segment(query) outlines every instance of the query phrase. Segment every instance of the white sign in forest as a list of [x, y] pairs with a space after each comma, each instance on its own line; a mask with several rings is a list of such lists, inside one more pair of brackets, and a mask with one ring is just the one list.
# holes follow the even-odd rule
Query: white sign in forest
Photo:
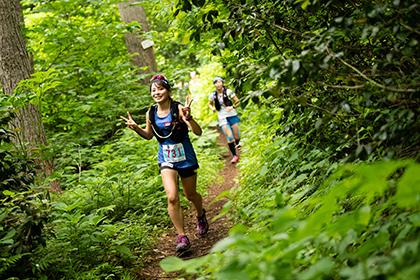
[[144, 50], [145, 49], [152, 47], [154, 44], [155, 43], [151, 40], [147, 39], [143, 41], [142, 40], [141, 44]]

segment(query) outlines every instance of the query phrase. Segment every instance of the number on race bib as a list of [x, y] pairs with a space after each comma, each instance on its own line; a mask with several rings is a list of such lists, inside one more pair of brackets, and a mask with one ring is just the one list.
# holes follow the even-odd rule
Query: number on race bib
[[169, 145], [162, 145], [164, 160], [166, 162], [178, 162], [186, 160], [184, 148], [181, 142], [177, 144]]

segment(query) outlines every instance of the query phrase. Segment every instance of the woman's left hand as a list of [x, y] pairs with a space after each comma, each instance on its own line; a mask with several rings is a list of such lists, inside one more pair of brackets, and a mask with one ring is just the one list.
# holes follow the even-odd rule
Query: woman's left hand
[[184, 107], [182, 109], [183, 113], [185, 118], [189, 118], [191, 115], [191, 111], [190, 106], [193, 100], [191, 96], [189, 95], [187, 95]]

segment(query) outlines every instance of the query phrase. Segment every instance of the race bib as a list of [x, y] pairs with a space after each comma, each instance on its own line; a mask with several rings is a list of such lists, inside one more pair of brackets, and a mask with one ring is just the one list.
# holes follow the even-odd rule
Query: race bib
[[182, 143], [176, 143], [178, 144], [166, 145], [162, 145], [163, 156], [165, 162], [178, 162], [186, 160], [186, 158], [184, 148]]

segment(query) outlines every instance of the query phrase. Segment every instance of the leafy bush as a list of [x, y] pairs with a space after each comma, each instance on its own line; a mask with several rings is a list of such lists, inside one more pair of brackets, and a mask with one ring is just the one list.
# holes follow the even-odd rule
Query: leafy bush
[[146, 86], [140, 84], [135, 69], [130, 63], [129, 55], [125, 46], [123, 36], [132, 27], [121, 23], [115, 1], [74, 1], [70, 2], [56, 1], [48, 1], [44, 3], [29, 0], [24, 3], [28, 8], [25, 13], [29, 49], [34, 55], [34, 63], [36, 72], [31, 79], [25, 82], [25, 90], [33, 95], [42, 112], [49, 145], [50, 154], [59, 169], [72, 165], [74, 160], [80, 153], [84, 156], [81, 168], [88, 169], [95, 159], [89, 152], [90, 146], [97, 146], [109, 140], [122, 125], [118, 115], [124, 115], [127, 111], [144, 113], [150, 101], [150, 95]]
[[[406, 158], [418, 159], [419, 144], [418, 49], [416, 26], [419, 5], [413, 1], [360, 1], [356, 2], [284, 1], [214, 1], [183, 1], [175, 3], [150, 1], [142, 2], [151, 11], [154, 30], [147, 35], [154, 38], [159, 64], [167, 75], [185, 85], [188, 73], [198, 67], [207, 79], [216, 71], [225, 74], [231, 87], [240, 94], [243, 104], [251, 101], [242, 117], [244, 149], [240, 167], [240, 188], [231, 193], [231, 202], [224, 207], [241, 224], [232, 229], [230, 237], [220, 242], [209, 256], [185, 262], [169, 258], [165, 265], [167, 269], [186, 269], [188, 273], [198, 273], [204, 278], [235, 279], [282, 278], [286, 279], [353, 278], [359, 279], [389, 277], [405, 279], [418, 277], [419, 266], [413, 262], [418, 256], [418, 181], [415, 176], [419, 165]], [[142, 258], [159, 229], [168, 225], [164, 194], [156, 191], [161, 185], [155, 167], [156, 145], [137, 139], [127, 132], [121, 132], [118, 116], [129, 110], [142, 120], [151, 99], [147, 87], [139, 85], [123, 42], [123, 33], [140, 26], [120, 23], [114, 1], [49, 1], [23, 0], [29, 48], [34, 57], [35, 75], [19, 87], [19, 93], [41, 108], [50, 143], [50, 154], [56, 161], [57, 170], [52, 179], [59, 179], [66, 193], [52, 198], [54, 207], [50, 210], [44, 197], [28, 187], [33, 183], [31, 163], [12, 149], [8, 141], [0, 139], [2, 171], [1, 185], [15, 190], [3, 192], [2, 221], [13, 221], [0, 237], [2, 242], [1, 260], [11, 272], [25, 259], [23, 274], [54, 278], [131, 278], [128, 267], [140, 265], [133, 256]], [[199, 174], [200, 191], [214, 178], [221, 163], [214, 149], [214, 135], [194, 139], [201, 167]], [[210, 79], [197, 96], [194, 111], [208, 125], [212, 118], [205, 109]], [[39, 231], [44, 224], [47, 211], [51, 211], [47, 225], [46, 248], [40, 247], [45, 233]], [[13, 232], [14, 223], [21, 225], [19, 233], [33, 233], [31, 246], [24, 237]], [[182, 99], [186, 88], [176, 93]], [[2, 129], [1, 137], [9, 133]]]
[[[258, 102], [261, 97], [273, 96], [284, 110], [282, 122], [287, 124], [278, 134], [292, 133], [321, 150], [328, 148], [336, 150], [336, 161], [345, 158], [349, 161], [388, 158], [418, 157], [419, 144], [419, 134], [410, 132], [419, 130], [418, 112], [419, 104], [417, 55], [419, 47], [415, 26], [415, 19], [418, 13], [416, 1], [360, 1], [356, 3], [333, 1], [325, 5], [317, 1], [260, 1], [257, 6], [253, 1], [215, 1], [211, 2], [181, 1], [176, 4], [176, 16], [179, 21], [187, 17], [183, 22], [182, 29], [203, 34], [189, 38], [204, 46], [212, 37], [212, 52], [216, 54], [236, 92], [243, 92], [243, 99]], [[203, 58], [203, 64], [209, 63]]]
[[[309, 164], [301, 164], [300, 168], [293, 165], [294, 154], [301, 151], [297, 150], [291, 151], [292, 145], [278, 145], [280, 141], [274, 142], [268, 137], [259, 142], [259, 151], [244, 154], [241, 163], [241, 186], [234, 195], [232, 204], [227, 205], [229, 212], [235, 211], [235, 215], [239, 223], [230, 232], [229, 236], [214, 246], [210, 255], [192, 260], [183, 261], [174, 257], [166, 258], [161, 264], [166, 271], [183, 270], [188, 274], [199, 274], [201, 279], [313, 279], [329, 278], [338, 279], [376, 279], [380, 277], [393, 277], [393, 279], [417, 279], [420, 274], [420, 267], [417, 261], [420, 253], [420, 242], [418, 234], [420, 211], [419, 207], [420, 183], [417, 175], [420, 170], [420, 165], [412, 161], [393, 161], [343, 165], [325, 179], [325, 174], [330, 174], [328, 164], [322, 163], [321, 157], [316, 162], [313, 155], [305, 155], [304, 161], [309, 160]], [[310, 174], [316, 172], [314, 178], [304, 173]], [[269, 168], [275, 172], [263, 172]], [[320, 169], [326, 173], [317, 174]]]
[[[142, 266], [142, 259], [151, 249], [158, 235], [170, 226], [165, 193], [163, 189], [156, 162], [157, 146], [156, 141], [145, 141], [129, 129], [117, 133], [119, 137], [95, 150], [96, 161], [89, 170], [82, 170], [78, 173], [66, 174], [64, 178], [69, 185], [64, 193], [53, 196], [53, 207], [48, 226], [48, 237], [46, 247], [38, 249], [33, 262], [37, 275], [51, 277], [80, 278], [88, 274], [94, 279], [115, 276], [119, 277]], [[199, 156], [200, 167], [199, 174], [199, 188], [202, 193], [217, 174], [221, 164], [216, 153], [204, 154], [201, 149], [213, 150], [215, 146], [216, 134], [209, 133], [207, 137], [193, 138], [193, 142]], [[183, 206], [188, 207], [187, 201], [183, 199]]]
[[14, 136], [13, 131], [9, 129], [9, 123], [13, 115], [12, 97], [4, 96], [0, 96], [0, 160], [0, 227], [0, 277], [4, 278], [11, 277], [22, 277], [32, 274], [32, 269], [30, 261], [34, 249], [45, 244], [44, 226], [47, 220], [49, 212], [49, 202], [46, 192], [41, 188], [34, 185], [35, 169], [33, 162], [28, 158], [24, 152], [18, 149], [12, 141]]

